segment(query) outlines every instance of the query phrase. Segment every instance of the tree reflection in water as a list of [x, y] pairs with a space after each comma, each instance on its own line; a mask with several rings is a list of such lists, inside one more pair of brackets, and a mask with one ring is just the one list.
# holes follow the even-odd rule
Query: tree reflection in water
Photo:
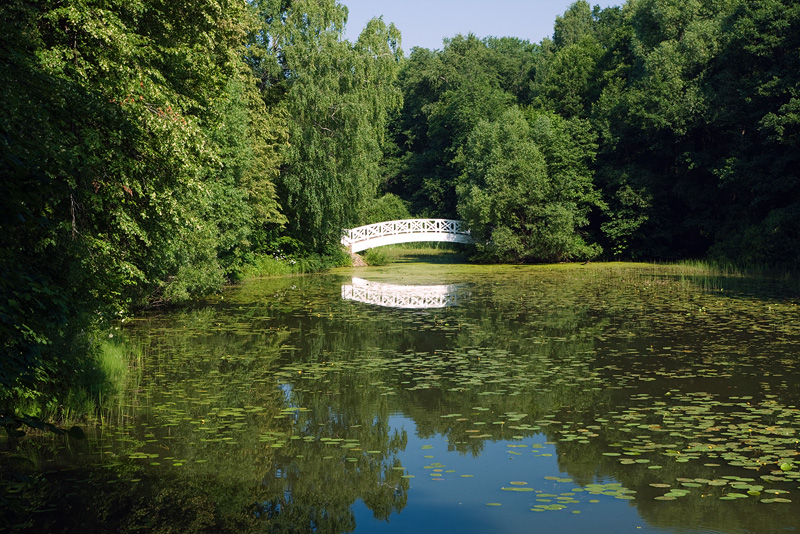
[[[441, 267], [439, 284], [429, 270], [405, 266], [377, 272], [377, 283], [401, 279], [408, 285], [462, 285], [469, 293], [454, 306], [435, 309], [391, 309], [340, 298], [350, 278], [333, 275], [251, 282], [198, 309], [139, 318], [125, 332], [143, 354], [143, 366], [134, 369], [129, 389], [85, 443], [54, 435], [2, 440], [2, 528], [9, 531], [112, 532], [307, 532], [395, 531], [401, 526], [449, 523], [503, 531], [528, 521], [538, 505], [537, 526], [603, 532], [636, 526], [640, 532], [702, 528], [717, 532], [777, 532], [800, 525], [800, 509], [779, 499], [799, 499], [797, 469], [781, 470], [778, 462], [797, 464], [798, 390], [796, 351], [800, 310], [773, 285], [742, 278], [700, 276], [663, 267]], [[455, 496], [472, 504], [468, 512], [440, 504]], [[532, 491], [506, 491], [520, 481]], [[487, 502], [502, 502], [500, 510], [488, 511]]]

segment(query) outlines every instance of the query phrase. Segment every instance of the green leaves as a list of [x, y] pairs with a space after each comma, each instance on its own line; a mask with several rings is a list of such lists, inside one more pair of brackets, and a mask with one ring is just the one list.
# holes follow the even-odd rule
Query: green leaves
[[268, 58], [261, 62], [281, 69], [282, 75], [268, 74], [276, 82], [264, 87], [266, 101], [276, 103], [282, 114], [288, 118], [288, 144], [284, 166], [278, 180], [278, 194], [288, 217], [288, 228], [294, 237], [305, 242], [311, 250], [319, 251], [339, 241], [341, 229], [355, 223], [360, 209], [376, 195], [383, 140], [389, 113], [400, 104], [401, 96], [394, 83], [401, 57], [399, 31], [378, 18], [370, 21], [354, 45], [341, 39], [347, 10], [334, 0], [315, 2], [300, 0], [291, 7], [261, 3], [261, 33], [259, 57]]
[[276, 146], [285, 143], [285, 128], [276, 114], [268, 112], [256, 90], [254, 77], [241, 59], [250, 22], [248, 3], [205, 0], [187, 5], [151, 0], [131, 3], [62, 2], [57, 5], [34, 6], [14, 1], [0, 8], [2, 18], [15, 21], [4, 35], [0, 88], [4, 101], [0, 114], [2, 189], [0, 274], [16, 288], [16, 305], [0, 310], [4, 340], [0, 382], [10, 398], [55, 391], [86, 363], [92, 330], [133, 305], [182, 300], [220, 288], [227, 273], [260, 238], [259, 231], [282, 224], [272, 181], [279, 163]]
[[599, 250], [586, 244], [577, 232], [588, 223], [587, 211], [597, 199], [586, 164], [592, 143], [581, 146], [580, 129], [553, 115], [530, 113], [530, 122], [519, 109], [511, 108], [496, 122], [484, 121], [473, 131], [459, 161], [464, 169], [458, 189], [460, 215], [466, 220], [479, 240], [478, 251], [487, 259], [495, 261], [558, 261], [566, 259], [593, 257]]
[[[434, 52], [415, 48], [400, 75], [400, 85], [404, 94], [404, 106], [393, 128], [396, 146], [407, 153], [402, 155], [390, 190], [412, 201], [412, 212], [438, 217], [456, 216], [456, 187], [458, 171], [454, 161], [473, 129], [483, 120], [496, 120], [513, 101], [513, 96], [502, 88], [504, 84], [521, 92], [525, 84], [517, 78], [525, 63], [526, 43], [512, 40], [479, 40], [473, 35], [460, 35], [447, 40], [443, 52]], [[506, 80], [501, 74], [510, 74]]]

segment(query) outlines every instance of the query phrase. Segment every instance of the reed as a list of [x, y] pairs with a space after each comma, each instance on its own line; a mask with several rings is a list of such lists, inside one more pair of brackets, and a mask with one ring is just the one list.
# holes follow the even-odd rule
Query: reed
[[87, 371], [78, 375], [82, 379], [75, 384], [57, 401], [53, 401], [31, 412], [42, 420], [55, 421], [65, 427], [90, 422], [103, 425], [108, 417], [122, 405], [127, 391], [132, 391], [131, 381], [138, 381], [143, 362], [143, 356], [141, 348], [128, 342], [118, 337], [107, 337], [99, 341], [93, 353], [93, 358]]

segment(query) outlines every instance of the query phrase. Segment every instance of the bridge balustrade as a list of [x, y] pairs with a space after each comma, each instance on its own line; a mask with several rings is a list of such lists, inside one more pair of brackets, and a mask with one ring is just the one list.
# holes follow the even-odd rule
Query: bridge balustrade
[[407, 219], [382, 222], [345, 230], [341, 241], [352, 253], [383, 245], [411, 242], [432, 241], [466, 243], [473, 243], [474, 241], [464, 221], [447, 219]]

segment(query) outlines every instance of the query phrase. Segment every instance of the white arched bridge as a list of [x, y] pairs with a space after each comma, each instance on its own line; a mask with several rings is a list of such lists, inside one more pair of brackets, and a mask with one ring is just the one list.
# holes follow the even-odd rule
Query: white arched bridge
[[341, 243], [353, 253], [380, 246], [410, 242], [429, 242], [433, 241], [472, 244], [474, 241], [464, 221], [447, 219], [404, 219], [377, 223], [346, 230], [344, 230]]

